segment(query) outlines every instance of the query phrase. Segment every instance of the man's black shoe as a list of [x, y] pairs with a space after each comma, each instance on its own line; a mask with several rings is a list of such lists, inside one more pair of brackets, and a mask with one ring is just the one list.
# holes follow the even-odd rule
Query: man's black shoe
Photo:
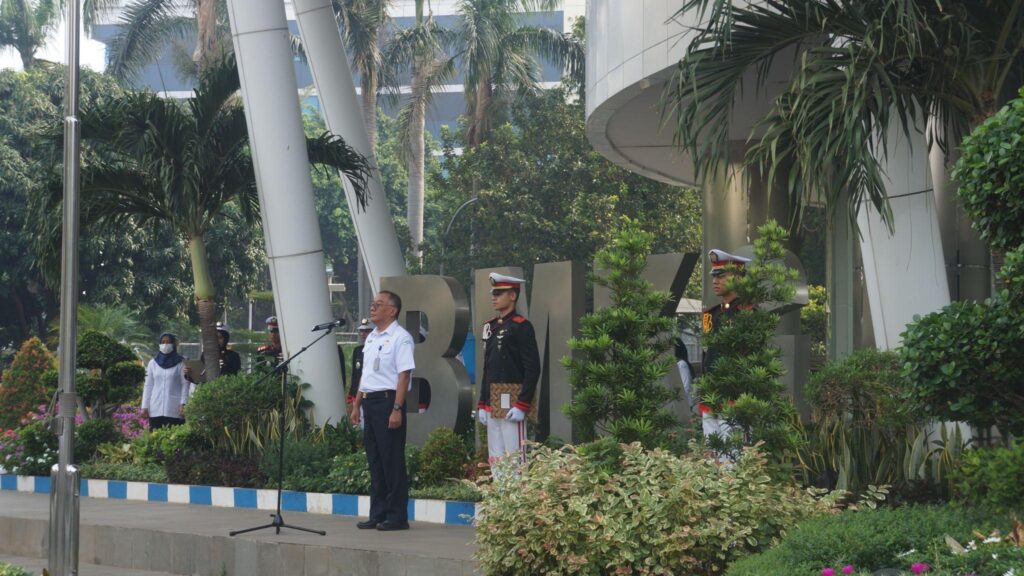
[[357, 528], [362, 529], [373, 529], [378, 527], [382, 522], [372, 519], [370, 519], [365, 521], [361, 521], [357, 523]]
[[376, 526], [379, 531], [387, 531], [406, 530], [410, 528], [408, 522], [401, 522], [383, 521]]

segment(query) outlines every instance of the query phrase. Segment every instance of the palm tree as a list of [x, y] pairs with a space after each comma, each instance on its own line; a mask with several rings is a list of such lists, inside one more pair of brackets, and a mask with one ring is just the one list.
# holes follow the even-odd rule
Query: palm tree
[[[187, 244], [191, 261], [204, 350], [217, 350], [215, 289], [211, 280], [204, 235], [224, 216], [224, 208], [231, 203], [237, 204], [241, 215], [249, 224], [258, 221], [258, 200], [244, 112], [235, 94], [240, 85], [234, 58], [229, 57], [212, 65], [201, 78], [195, 96], [184, 102], [159, 98], [151, 93], [131, 93], [82, 112], [82, 133], [90, 161], [83, 174], [82, 197], [82, 224], [137, 225], [164, 223], [177, 232]], [[365, 200], [365, 181], [369, 170], [364, 158], [335, 136], [326, 133], [306, 141], [311, 162], [342, 171], [351, 181], [361, 202]], [[206, 354], [206, 374], [213, 379], [219, 375], [218, 355]]]
[[435, 89], [454, 78], [455, 72], [454, 61], [446, 56], [445, 48], [451, 46], [454, 37], [451, 32], [439, 26], [430, 14], [424, 17], [424, 0], [416, 0], [416, 24], [412, 27], [398, 32], [388, 44], [385, 56], [386, 68], [392, 97], [396, 97], [401, 72], [411, 70], [411, 90], [406, 104], [400, 114], [400, 128], [405, 143], [404, 152], [408, 175], [407, 217], [412, 255], [418, 265], [422, 261], [421, 246], [424, 236], [425, 170], [425, 114]]
[[[931, 126], [928, 144], [949, 151], [971, 127], [994, 112], [1024, 77], [1024, 0], [882, 0], [870, 3], [857, 0], [763, 0], [759, 2], [733, 2], [729, 0], [686, 0], [677, 15], [694, 11], [708, 22], [698, 31], [665, 90], [663, 114], [674, 122], [676, 142], [692, 156], [700, 176], [712, 175], [720, 162], [728, 157], [730, 115], [741, 89], [763, 89], [773, 61], [784, 59], [794, 67], [788, 84], [774, 101], [770, 112], [753, 127], [744, 165], [759, 167], [772, 183], [776, 171], [785, 166], [791, 171], [787, 184], [792, 206], [798, 211], [810, 196], [823, 197], [832, 212], [845, 202], [853, 219], [862, 202], [870, 202], [891, 226], [892, 220], [885, 189], [885, 175], [878, 160], [888, 148], [887, 128], [898, 127], [907, 138], [915, 127]], [[743, 77], [754, 74], [756, 86], [742, 86]]]
[[[0, 47], [12, 47], [18, 52], [24, 69], [31, 68], [35, 61], [35, 55], [45, 44], [50, 34], [55, 31], [61, 19], [65, 5], [65, 0], [4, 0], [0, 5]], [[85, 0], [82, 6], [83, 22], [86, 30], [90, 31], [101, 13], [116, 5], [119, 0]]]
[[583, 46], [572, 34], [563, 34], [547, 29], [521, 25], [519, 19], [523, 12], [555, 9], [560, 3], [556, 0], [459, 0], [457, 11], [460, 17], [456, 30], [458, 50], [455, 56], [461, 63], [467, 109], [467, 124], [464, 142], [467, 147], [475, 147], [485, 139], [493, 120], [493, 114], [496, 101], [522, 90], [534, 90], [538, 87], [540, 68], [535, 57], [541, 56], [568, 70], [571, 76], [579, 76], [585, 61]]
[[[137, 0], [132, 4], [126, 6], [119, 22], [121, 30], [111, 43], [109, 50], [110, 56], [107, 71], [120, 79], [128, 78], [144, 65], [150, 62], [173, 40], [187, 38], [191, 33], [196, 35], [196, 44], [191, 56], [191, 66], [197, 76], [208, 66], [230, 51], [229, 33], [223, 0]], [[192, 16], [185, 13], [187, 8], [192, 8]]]
[[389, 11], [392, 0], [332, 0], [333, 7], [342, 25], [342, 32], [352, 60], [352, 69], [358, 73], [360, 78], [363, 119], [371, 150], [375, 150], [377, 137], [376, 117], [377, 113], [377, 98], [380, 82], [380, 73], [384, 62], [381, 47], [381, 37], [390, 20]]

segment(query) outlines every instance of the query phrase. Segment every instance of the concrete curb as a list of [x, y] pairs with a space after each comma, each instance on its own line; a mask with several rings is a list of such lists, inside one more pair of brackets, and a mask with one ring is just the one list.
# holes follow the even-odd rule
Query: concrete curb
[[[176, 503], [204, 506], [266, 510], [277, 510], [277, 490], [202, 486], [109, 480], [82, 479], [80, 485], [81, 497]], [[369, 497], [361, 495], [333, 494], [281, 491], [281, 511], [350, 516], [367, 516], [369, 512]], [[410, 499], [408, 506], [408, 520], [447, 525], [471, 525], [476, 513], [476, 503], [422, 499]], [[0, 474], [0, 490], [39, 493], [50, 493], [50, 477]]]

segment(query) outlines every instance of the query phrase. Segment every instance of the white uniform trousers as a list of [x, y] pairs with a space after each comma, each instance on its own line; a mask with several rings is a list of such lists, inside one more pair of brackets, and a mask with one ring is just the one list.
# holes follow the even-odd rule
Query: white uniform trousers
[[489, 417], [487, 424], [488, 446], [488, 461], [492, 466], [500, 459], [510, 455], [517, 455], [520, 459], [520, 463], [525, 463], [525, 457], [524, 442], [526, 438], [526, 421], [514, 422], [501, 418]]

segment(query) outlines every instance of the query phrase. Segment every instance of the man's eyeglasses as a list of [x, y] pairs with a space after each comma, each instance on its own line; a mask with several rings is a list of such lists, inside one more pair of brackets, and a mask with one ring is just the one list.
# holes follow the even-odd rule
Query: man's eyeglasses
[[373, 310], [386, 306], [392, 306], [394, 305], [390, 303], [380, 302], [372, 302], [370, 305], [370, 309]]

